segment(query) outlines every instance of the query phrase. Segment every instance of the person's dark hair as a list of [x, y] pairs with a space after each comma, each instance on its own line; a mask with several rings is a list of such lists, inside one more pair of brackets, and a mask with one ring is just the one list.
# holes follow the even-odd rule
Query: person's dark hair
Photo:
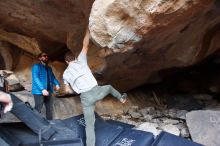
[[38, 56], [38, 59], [42, 57], [43, 54], [48, 54], [44, 52], [40, 52], [42, 53], [38, 54], [37, 58]]
[[76, 56], [71, 52], [70, 51], [66, 53], [64, 57], [65, 61], [71, 62], [71, 61], [75, 60]]
[[37, 58], [40, 58], [43, 53], [41, 52], [42, 53], [38, 54]]

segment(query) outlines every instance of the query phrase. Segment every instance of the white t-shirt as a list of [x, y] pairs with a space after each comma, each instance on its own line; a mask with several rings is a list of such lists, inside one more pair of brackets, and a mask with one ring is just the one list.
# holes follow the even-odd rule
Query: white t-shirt
[[70, 84], [70, 85], [75, 92], [79, 94], [83, 92], [89, 91], [91, 89], [95, 86], [98, 85], [96, 80], [91, 71], [87, 63], [87, 55], [82, 52], [81, 52], [76, 60], [70, 62], [66, 70], [64, 71], [63, 76], [64, 84]]

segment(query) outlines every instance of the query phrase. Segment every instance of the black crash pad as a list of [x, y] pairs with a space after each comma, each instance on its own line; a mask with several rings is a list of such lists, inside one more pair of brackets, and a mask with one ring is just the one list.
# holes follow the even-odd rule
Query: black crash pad
[[[35, 146], [40, 144], [40, 143], [44, 146], [50, 145], [63, 146], [81, 146], [85, 145], [86, 138], [85, 129], [85, 123], [83, 115], [73, 117], [63, 120], [53, 120], [49, 121], [44, 118], [38, 113], [19, 100], [16, 96], [12, 95], [14, 106], [11, 112], [19, 119], [23, 122], [19, 123], [10, 123], [0, 124], [0, 137], [11, 146]], [[96, 114], [95, 128], [96, 138], [96, 146], [201, 146], [201, 145], [177, 136], [164, 132], [163, 132], [154, 140], [153, 134], [148, 132], [132, 129], [133, 125], [126, 124], [124, 123], [111, 120], [106, 122], [101, 117]]]
[[157, 137], [152, 145], [153, 146], [202, 146], [202, 145], [189, 140], [183, 138], [169, 133], [162, 131]]

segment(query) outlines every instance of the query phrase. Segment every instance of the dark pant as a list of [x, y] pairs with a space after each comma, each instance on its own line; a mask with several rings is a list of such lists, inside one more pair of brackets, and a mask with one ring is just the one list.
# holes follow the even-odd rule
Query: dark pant
[[43, 106], [43, 104], [45, 104], [46, 112], [46, 117], [48, 120], [52, 120], [53, 118], [53, 108], [52, 110], [53, 106], [52, 108], [53, 104], [52, 97], [50, 96], [45, 96], [37, 94], [34, 94], [35, 106], [35, 108], [40, 114]]

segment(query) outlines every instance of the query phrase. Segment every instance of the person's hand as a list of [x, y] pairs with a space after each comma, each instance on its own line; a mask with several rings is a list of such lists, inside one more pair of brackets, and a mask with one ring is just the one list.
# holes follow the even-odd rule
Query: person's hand
[[60, 86], [58, 85], [57, 86], [56, 84], [55, 89], [57, 92], [60, 88]]
[[4, 105], [4, 111], [2, 112], [6, 113], [9, 112], [12, 108], [13, 107], [13, 103], [11, 99], [11, 96], [8, 94], [0, 91], [0, 103], [1, 101]]
[[65, 84], [64, 88], [64, 92], [68, 94], [70, 94], [74, 93], [74, 92], [69, 84]]
[[124, 104], [125, 102], [126, 104], [126, 99], [120, 99], [120, 102]]
[[124, 104], [125, 102], [126, 104], [127, 98], [127, 93], [123, 93], [121, 99], [120, 97], [120, 102]]
[[[13, 103], [10, 98], [10, 102], [7, 103], [5, 103], [4, 111], [2, 112], [7, 113], [8, 112], [11, 111], [12, 107], [13, 107]], [[10, 97], [11, 98], [11, 97]]]
[[43, 96], [49, 96], [49, 92], [45, 89], [43, 90], [42, 91]]

